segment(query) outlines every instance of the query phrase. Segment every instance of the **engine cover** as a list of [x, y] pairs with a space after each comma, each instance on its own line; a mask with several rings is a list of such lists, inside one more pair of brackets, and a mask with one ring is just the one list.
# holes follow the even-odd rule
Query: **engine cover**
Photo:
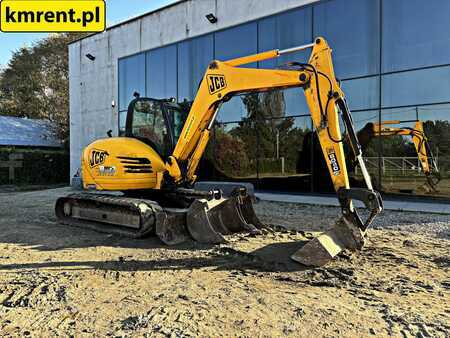
[[166, 170], [164, 162], [159, 154], [148, 145], [136, 139], [123, 137], [116, 137], [97, 140], [84, 149], [82, 157], [82, 169], [83, 187], [86, 189], [122, 191], [126, 190], [145, 189], [158, 189], [165, 170]]

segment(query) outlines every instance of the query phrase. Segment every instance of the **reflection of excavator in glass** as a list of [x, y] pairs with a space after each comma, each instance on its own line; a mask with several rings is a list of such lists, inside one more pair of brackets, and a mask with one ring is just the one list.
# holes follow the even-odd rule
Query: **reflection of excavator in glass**
[[[243, 231], [257, 234], [263, 226], [256, 216], [250, 198], [242, 188], [238, 188], [225, 199], [217, 189], [207, 192], [191, 189], [196, 179], [196, 170], [207, 146], [213, 124], [220, 106], [234, 95], [245, 93], [297, 87], [303, 89], [328, 167], [342, 210], [343, 215], [330, 230], [310, 241], [293, 255], [292, 259], [307, 265], [323, 265], [344, 249], [360, 249], [364, 243], [365, 232], [374, 218], [382, 209], [382, 202], [379, 194], [373, 188], [361, 154], [361, 150], [343, 92], [336, 80], [333, 68], [330, 48], [324, 38], [317, 38], [314, 43], [285, 50], [275, 50], [222, 62], [213, 60], [209, 65], [184, 124], [176, 126], [182, 112], [176, 105], [163, 100], [140, 98], [133, 100], [129, 106], [126, 127], [126, 137], [108, 138], [95, 141], [84, 149], [82, 157], [82, 176], [84, 188], [98, 191], [109, 190], [124, 192], [124, 196], [86, 193], [75, 194], [59, 199], [56, 204], [56, 214], [61, 223], [137, 237], [155, 233], [165, 244], [178, 244], [191, 237], [200, 243], [223, 243], [226, 239], [225, 235]], [[339, 114], [345, 124], [353, 151], [363, 174], [367, 189], [350, 189], [339, 122]], [[312, 54], [307, 64], [294, 62], [287, 64], [281, 69], [265, 69], [243, 68], [238, 66], [269, 59], [312, 47]], [[362, 201], [369, 210], [369, 215], [366, 221], [361, 220], [353, 204], [354, 200]]]
[[426, 136], [424, 132], [422, 121], [416, 121], [414, 128], [406, 127], [391, 127], [391, 125], [400, 124], [402, 121], [384, 121], [380, 123], [369, 123], [357, 133], [363, 151], [369, 144], [374, 137], [386, 137], [398, 135], [411, 137], [423, 172], [427, 180], [427, 185], [423, 187], [430, 192], [437, 192], [437, 185], [440, 180], [440, 174], [436, 162], [435, 162]]

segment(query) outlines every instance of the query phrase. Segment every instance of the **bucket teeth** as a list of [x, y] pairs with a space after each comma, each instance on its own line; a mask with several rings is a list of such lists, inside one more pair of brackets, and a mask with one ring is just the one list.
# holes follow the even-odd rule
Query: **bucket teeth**
[[209, 201], [204, 199], [194, 201], [187, 213], [187, 227], [190, 234], [196, 241], [203, 243], [209, 243], [213, 244], [222, 243], [226, 241], [223, 235], [227, 235], [240, 232], [258, 233], [257, 227], [261, 228], [263, 225], [258, 219], [254, 211], [250, 197], [237, 194], [225, 199], [213, 200]]
[[221, 232], [221, 224], [216, 223], [215, 226], [210, 222], [210, 206], [206, 200], [195, 200], [190, 207], [187, 213], [187, 228], [192, 238], [201, 243], [209, 244], [207, 243], [216, 244], [223, 243], [226, 241]]
[[247, 224], [253, 226], [247, 230], [253, 231], [254, 228], [259, 229], [265, 228], [265, 226], [258, 218], [254, 210], [253, 206], [252, 199], [249, 195], [245, 194], [238, 194], [237, 189], [233, 193], [236, 205], [242, 218], [244, 219]]
[[342, 218], [336, 223], [334, 227], [311, 240], [291, 256], [293, 260], [307, 266], [313, 266], [317, 267], [324, 266], [340, 253], [343, 249], [360, 250], [364, 244], [364, 234], [361, 230]]
[[156, 234], [162, 242], [168, 245], [174, 245], [181, 244], [187, 241], [190, 237], [187, 231], [186, 226], [186, 214], [185, 210], [181, 209], [179, 210], [175, 209], [171, 210], [167, 209], [165, 213], [161, 213], [157, 220], [156, 224], [155, 229]]

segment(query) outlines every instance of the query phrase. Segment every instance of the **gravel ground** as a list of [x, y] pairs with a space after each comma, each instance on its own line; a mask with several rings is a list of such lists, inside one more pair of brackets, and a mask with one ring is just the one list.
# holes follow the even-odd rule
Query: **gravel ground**
[[[265, 201], [261, 201], [255, 205], [255, 209], [261, 219], [267, 223], [280, 224], [290, 229], [299, 229], [307, 231], [314, 229], [319, 231], [326, 230], [341, 214], [340, 208], [335, 207], [273, 202]], [[375, 219], [372, 225], [373, 229], [383, 229], [396, 230], [408, 232], [428, 234], [450, 239], [450, 215], [427, 213], [395, 211], [385, 211]], [[361, 210], [361, 216], [364, 220], [365, 213]]]
[[256, 211], [264, 222], [298, 231], [281, 230], [257, 236], [237, 235], [229, 236], [226, 245], [207, 246], [192, 242], [173, 247], [164, 246], [157, 238], [134, 240], [58, 225], [52, 211], [56, 198], [69, 193], [68, 188], [41, 191], [0, 194], [0, 337], [30, 336], [35, 337], [73, 336], [78, 337], [281, 337], [313, 336], [318, 337], [450, 337], [450, 250], [449, 241], [450, 221], [448, 216], [422, 213], [384, 212], [369, 232], [366, 247], [359, 253], [345, 252], [324, 268], [311, 269], [291, 261], [288, 257], [317, 232], [330, 227], [340, 213], [339, 208], [265, 202], [256, 203]]

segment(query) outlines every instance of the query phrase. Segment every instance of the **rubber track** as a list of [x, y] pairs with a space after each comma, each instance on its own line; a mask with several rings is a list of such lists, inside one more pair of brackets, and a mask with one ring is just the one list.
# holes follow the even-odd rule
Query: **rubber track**
[[[160, 205], [154, 201], [150, 200], [106, 195], [86, 193], [79, 193], [66, 196], [58, 199], [55, 206], [55, 211], [58, 221], [63, 224], [77, 227], [91, 229], [99, 232], [119, 235], [131, 238], [141, 238], [146, 236], [155, 232], [157, 222], [165, 222], [166, 215]], [[84, 204], [90, 204], [98, 208], [118, 207], [127, 209], [133, 213], [139, 214], [141, 219], [141, 229], [136, 229], [113, 225], [95, 221], [81, 220], [64, 215], [64, 204], [69, 201], [73, 203]], [[143, 204], [149, 207], [142, 210], [139, 206]]]

